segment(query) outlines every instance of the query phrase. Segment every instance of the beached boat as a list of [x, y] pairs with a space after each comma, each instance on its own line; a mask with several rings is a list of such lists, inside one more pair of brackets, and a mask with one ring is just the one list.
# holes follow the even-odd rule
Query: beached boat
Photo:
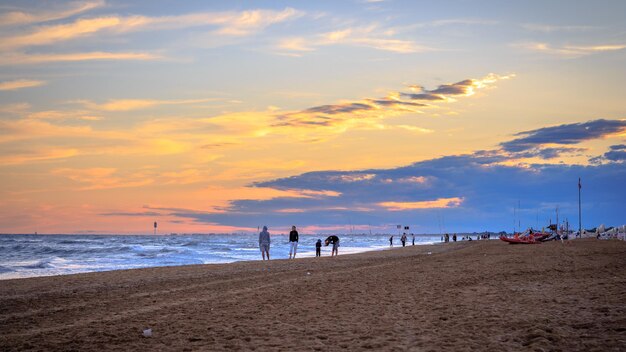
[[510, 238], [503, 235], [499, 237], [501, 238], [499, 239], [510, 244], [537, 244], [541, 243], [541, 242], [535, 239], [534, 236], [522, 236]]

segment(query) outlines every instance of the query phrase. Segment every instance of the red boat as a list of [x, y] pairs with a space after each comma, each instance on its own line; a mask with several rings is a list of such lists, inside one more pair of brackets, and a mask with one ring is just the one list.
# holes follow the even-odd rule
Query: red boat
[[542, 242], [540, 241], [550, 235], [546, 233], [538, 232], [536, 233], [526, 233], [522, 235], [517, 234], [512, 238], [507, 237], [503, 235], [500, 236], [500, 240], [512, 244], [537, 244]]

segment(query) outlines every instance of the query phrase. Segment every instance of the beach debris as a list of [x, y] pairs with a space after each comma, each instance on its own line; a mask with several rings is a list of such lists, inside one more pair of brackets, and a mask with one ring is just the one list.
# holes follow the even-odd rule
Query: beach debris
[[433, 253], [431, 252], [426, 253], [429, 255], [430, 255]]
[[311, 273], [309, 272], [307, 272], [307, 275], [311, 275]]
[[143, 336], [146, 337], [152, 337], [152, 329], [150, 328], [146, 329], [144, 329], [143, 332]]

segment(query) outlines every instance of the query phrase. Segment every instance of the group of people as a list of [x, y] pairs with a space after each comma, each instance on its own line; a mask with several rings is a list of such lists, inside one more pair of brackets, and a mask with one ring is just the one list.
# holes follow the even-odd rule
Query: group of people
[[[261, 251], [263, 260], [270, 260], [270, 235], [267, 226], [263, 226], [263, 230], [259, 234], [259, 247]], [[299, 234], [295, 226], [293, 225], [289, 235], [289, 259], [295, 259], [299, 240]], [[339, 237], [335, 235], [332, 235], [327, 237], [324, 242], [325, 246], [332, 244], [331, 256], [335, 256], [338, 255], [339, 242]], [[316, 247], [316, 257], [321, 257], [322, 240], [318, 239], [315, 245]]]
[[[406, 245], [407, 240], [408, 240], [406, 232], [405, 234], [404, 232], [400, 239], [402, 246], [405, 247]], [[391, 235], [389, 239], [390, 245], [390, 247], [393, 247], [393, 235]], [[412, 238], [412, 244], [414, 247], [415, 243], [415, 234], [411, 234]]]
[[[450, 241], [450, 237], [449, 234], [446, 233], [442, 238], [442, 241], [446, 243], [448, 243]], [[452, 239], [455, 243], [457, 240], [457, 235], [455, 234], [453, 234]]]
[[[476, 240], [486, 239], [490, 239], [490, 234], [488, 233], [484, 233], [486, 234], [477, 234], [476, 236]], [[450, 241], [450, 235], [446, 233], [443, 237], [442, 235], [441, 241], [446, 243]], [[461, 240], [464, 241], [466, 240], [471, 241], [473, 240], [471, 236], [467, 235], [468, 236], [463, 236]], [[453, 242], [457, 242], [457, 235], [453, 234], [452, 238]]]

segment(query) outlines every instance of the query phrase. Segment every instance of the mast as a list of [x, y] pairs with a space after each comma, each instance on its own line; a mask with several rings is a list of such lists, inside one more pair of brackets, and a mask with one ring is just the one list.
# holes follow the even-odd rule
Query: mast
[[558, 236], [559, 233], [559, 217], [558, 219], [559, 213], [558, 206], [557, 204], [556, 211], [556, 232]]
[[519, 198], [518, 200], [518, 227], [521, 233], [521, 204]]

